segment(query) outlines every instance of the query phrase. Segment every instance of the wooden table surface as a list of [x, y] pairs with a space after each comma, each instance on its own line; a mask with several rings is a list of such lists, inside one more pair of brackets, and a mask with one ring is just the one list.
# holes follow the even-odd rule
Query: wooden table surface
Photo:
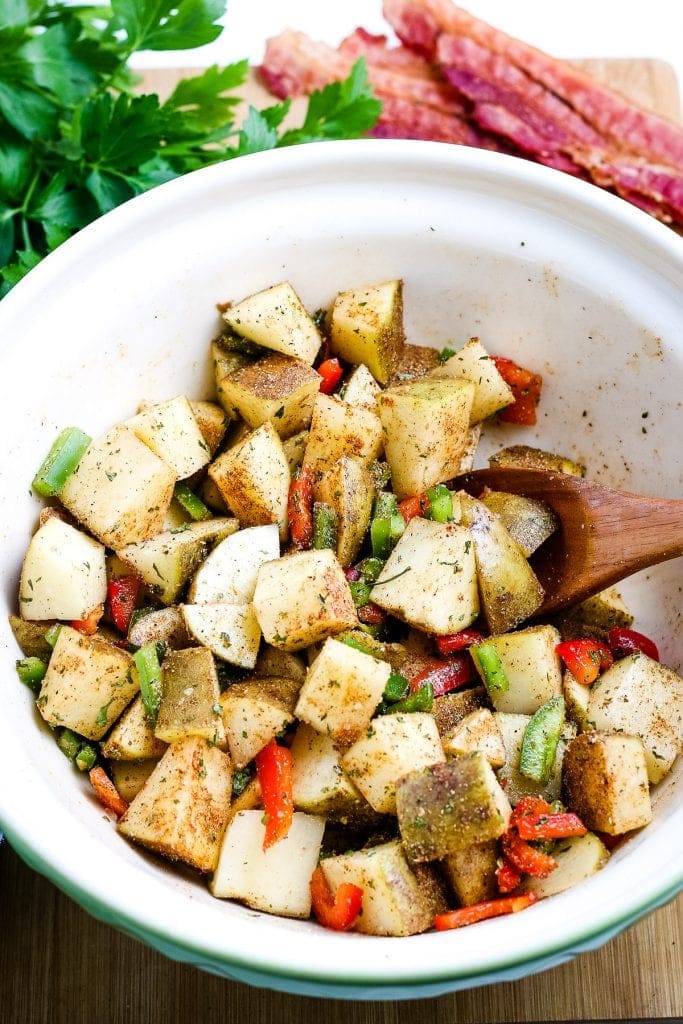
[[[91, 918], [44, 879], [29, 871], [5, 843], [0, 846], [0, 1024], [179, 1024], [210, 1021], [273, 1024], [288, 1018], [304, 1024], [388, 1024], [409, 1019], [414, 1024], [538, 1021], [683, 1018], [683, 896], [593, 953], [586, 954], [554, 970], [516, 982], [475, 989], [423, 1002], [349, 1003], [288, 996], [229, 982], [168, 960]], [[673, 71], [659, 61], [582, 61], [597, 75], [641, 102], [674, 118], [681, 114]], [[174, 72], [156, 71], [145, 77], [152, 88], [166, 90], [178, 76]]]

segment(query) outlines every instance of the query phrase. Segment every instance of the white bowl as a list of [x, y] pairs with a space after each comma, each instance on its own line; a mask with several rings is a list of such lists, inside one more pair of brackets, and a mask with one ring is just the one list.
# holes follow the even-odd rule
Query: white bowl
[[[545, 384], [538, 428], [491, 431], [486, 446], [525, 441], [585, 460], [594, 479], [644, 492], [674, 496], [681, 485], [680, 401], [683, 355], [683, 241], [626, 203], [580, 182], [515, 158], [426, 142], [329, 143], [252, 156], [190, 175], [131, 202], [82, 232], [31, 273], [0, 305], [0, 413], [4, 443], [0, 461], [3, 550], [3, 591], [7, 612], [15, 610], [19, 566], [39, 508], [29, 489], [33, 473], [57, 430], [73, 423], [93, 435], [130, 414], [140, 399], [204, 394], [209, 384], [207, 343], [216, 329], [215, 301], [242, 296], [287, 277], [311, 309], [329, 302], [337, 290], [393, 276], [405, 277], [408, 340], [441, 346], [478, 335], [495, 350], [543, 372]], [[400, 940], [331, 933], [311, 923], [279, 919], [213, 899], [202, 882], [139, 851], [121, 839], [90, 793], [86, 779], [71, 771], [13, 673], [16, 645], [3, 624], [4, 690], [0, 714], [0, 824], [21, 856], [94, 914], [170, 955], [232, 978], [293, 992], [355, 998], [410, 998], [521, 976], [595, 946], [673, 895], [682, 885], [683, 809], [681, 763], [655, 794], [655, 821], [618, 851], [604, 870], [581, 885], [521, 914], [450, 933], [431, 933]], [[680, 615], [680, 561], [640, 575], [623, 588], [641, 629], [657, 639], [665, 661], [676, 667], [683, 657]]]

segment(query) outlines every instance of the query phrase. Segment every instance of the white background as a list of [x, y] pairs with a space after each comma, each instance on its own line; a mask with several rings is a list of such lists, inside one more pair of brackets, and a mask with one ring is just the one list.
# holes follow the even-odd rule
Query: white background
[[[683, 86], [683, 0], [484, 0], [465, 0], [463, 5], [473, 13], [555, 55], [565, 57], [659, 57], [673, 64]], [[359, 24], [372, 31], [383, 31], [385, 27], [381, 14], [381, 0], [228, 0], [228, 11], [224, 19], [225, 29], [217, 41], [210, 46], [193, 51], [146, 54], [137, 63], [146, 66], [196, 66], [214, 63], [225, 63], [245, 57], [256, 63], [261, 58], [265, 39], [288, 27], [304, 31], [315, 39], [336, 43]]]

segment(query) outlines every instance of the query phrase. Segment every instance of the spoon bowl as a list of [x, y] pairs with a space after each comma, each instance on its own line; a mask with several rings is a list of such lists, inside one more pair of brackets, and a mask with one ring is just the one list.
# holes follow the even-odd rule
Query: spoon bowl
[[532, 470], [497, 468], [472, 472], [458, 479], [458, 484], [469, 494], [478, 497], [485, 488], [522, 495], [542, 501], [553, 510], [559, 521], [559, 528], [532, 557], [531, 564], [547, 595], [536, 615], [554, 612], [583, 600], [643, 569], [683, 555], [683, 501], [651, 497], [614, 490], [569, 474]]

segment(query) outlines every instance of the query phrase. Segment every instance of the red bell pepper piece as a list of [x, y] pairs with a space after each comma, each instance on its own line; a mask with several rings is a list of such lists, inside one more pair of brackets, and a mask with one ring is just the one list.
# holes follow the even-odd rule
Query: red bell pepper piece
[[529, 892], [521, 895], [504, 897], [480, 903], [453, 911], [437, 915], [434, 919], [434, 926], [438, 931], [454, 929], [484, 920], [520, 911], [525, 909], [538, 900], [536, 893]]
[[524, 840], [554, 840], [586, 835], [587, 830], [577, 815], [571, 812], [546, 815], [538, 814], [517, 817], [516, 825], [519, 836]]
[[337, 358], [330, 358], [321, 363], [317, 368], [318, 373], [322, 379], [320, 385], [320, 392], [327, 395], [332, 394], [341, 379], [343, 375], [343, 369]]
[[373, 602], [368, 602], [358, 610], [358, 617], [361, 622], [367, 625], [381, 625], [387, 620], [387, 612]]
[[476, 630], [472, 629], [465, 629], [453, 634], [436, 637], [436, 645], [440, 654], [447, 655], [460, 651], [484, 639], [483, 634]]
[[435, 659], [425, 668], [409, 680], [411, 692], [415, 692], [426, 683], [431, 683], [435, 697], [441, 696], [465, 685], [477, 678], [476, 671], [469, 655], [457, 655], [447, 661]]
[[426, 494], [409, 497], [400, 502], [398, 506], [400, 512], [407, 525], [415, 517], [426, 516], [429, 506], [429, 500]]
[[542, 380], [541, 376], [520, 366], [513, 361], [504, 357], [494, 356], [492, 358], [499, 372], [512, 391], [515, 399], [513, 404], [503, 409], [498, 415], [499, 421], [523, 425], [533, 425], [537, 422], [536, 407], [540, 399]]
[[89, 778], [92, 785], [101, 804], [108, 810], [110, 810], [118, 817], [122, 816], [128, 808], [128, 803], [120, 796], [113, 783], [102, 767], [94, 767], [89, 773]]
[[69, 623], [71, 627], [85, 635], [92, 635], [96, 632], [104, 611], [104, 605], [98, 605], [83, 620], [73, 620]]
[[310, 547], [313, 531], [313, 517], [312, 512], [313, 498], [314, 472], [309, 467], [301, 467], [290, 486], [288, 502], [288, 520], [291, 541], [296, 550], [306, 550]]
[[548, 815], [552, 814], [552, 808], [550, 804], [541, 798], [528, 795], [523, 797], [516, 805], [513, 810], [510, 821], [510, 828], [515, 827], [519, 818], [531, 815]]
[[499, 891], [504, 894], [512, 893], [521, 882], [521, 874], [518, 870], [507, 858], [503, 858], [503, 864], [495, 870]]
[[280, 745], [273, 738], [256, 756], [257, 777], [260, 785], [266, 822], [263, 849], [265, 850], [287, 836], [291, 825], [293, 814], [292, 778], [293, 757], [290, 750]]
[[656, 644], [646, 636], [636, 631], [620, 627], [613, 627], [608, 634], [608, 641], [609, 647], [615, 657], [623, 657], [638, 652], [642, 653], [654, 660], [659, 661], [659, 653]]
[[608, 646], [598, 641], [590, 639], [576, 639], [563, 642], [556, 646], [556, 652], [562, 659], [567, 668], [578, 682], [584, 685], [591, 685], [597, 678], [600, 672], [610, 667], [614, 661]]
[[558, 866], [555, 858], [536, 849], [520, 837], [515, 830], [511, 829], [502, 836], [502, 848], [504, 854], [520, 872], [539, 878], [545, 878]]
[[107, 587], [107, 591], [111, 615], [115, 626], [122, 634], [128, 634], [131, 618], [136, 607], [142, 582], [137, 576], [129, 575], [110, 580]]
[[317, 919], [324, 927], [337, 931], [345, 931], [351, 928], [360, 913], [364, 889], [351, 883], [341, 883], [333, 897], [321, 867], [317, 867], [313, 874], [310, 884], [313, 911]]

